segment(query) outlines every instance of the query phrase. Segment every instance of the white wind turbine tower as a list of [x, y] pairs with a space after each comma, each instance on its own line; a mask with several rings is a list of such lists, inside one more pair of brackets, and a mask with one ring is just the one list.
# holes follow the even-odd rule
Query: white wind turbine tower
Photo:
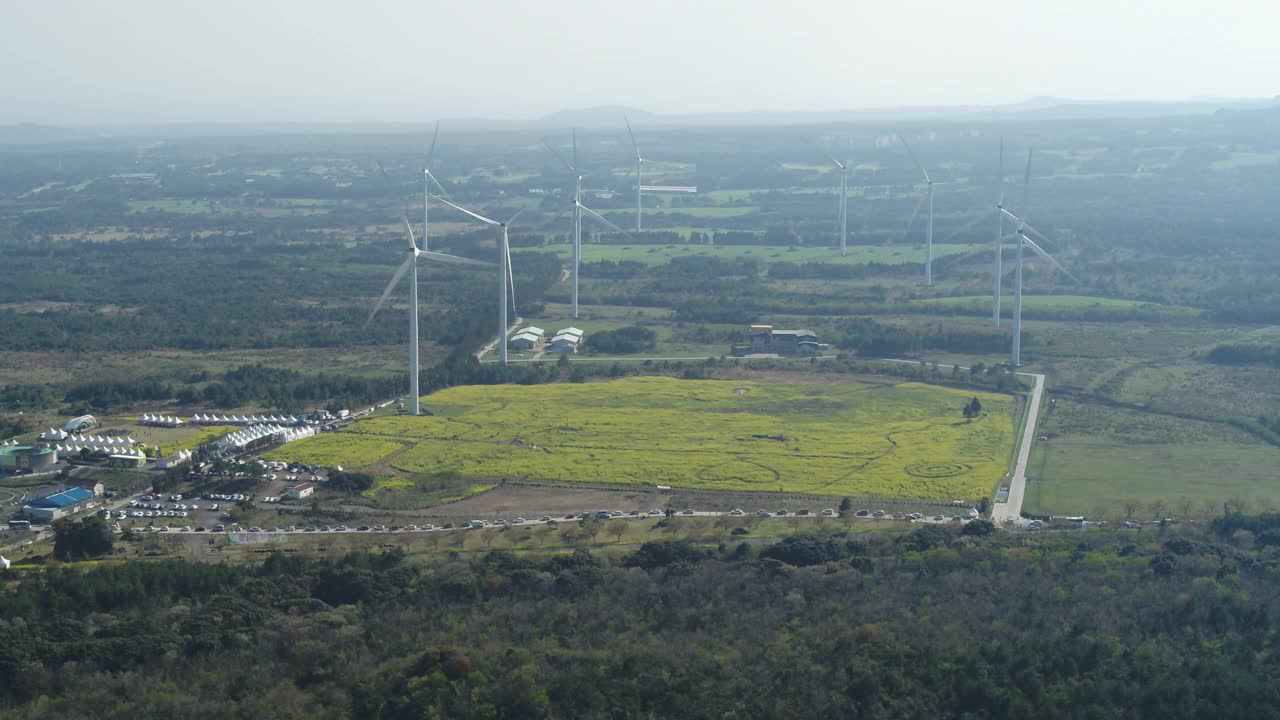
[[[1021, 325], [1023, 286], [1024, 245], [1029, 247], [1072, 280], [1076, 281], [1075, 277], [1062, 266], [1029, 236], [1034, 235], [1042, 240], [1047, 241], [1046, 237], [1025, 222], [1026, 208], [1022, 208], [1023, 218], [1016, 216], [1000, 204], [996, 207], [1001, 215], [1007, 216], [1017, 224], [1017, 265], [1015, 277], [1015, 288], [1011, 366], [1016, 367], [1020, 366]], [[1026, 174], [1026, 183], [1023, 200], [1025, 206], [1029, 201], [1029, 185], [1032, 154], [1029, 150]]]
[[518, 211], [505, 222], [495, 221], [435, 195], [428, 196], [483, 223], [498, 228], [497, 241], [499, 257], [498, 267], [499, 271], [499, 362], [503, 365], [507, 365], [508, 347], [508, 309], [507, 300], [509, 295], [513, 312], [515, 305], [514, 287], [509, 244], [508, 227], [523, 210]]
[[[419, 362], [418, 343], [419, 339], [418, 316], [418, 257], [424, 257], [446, 263], [483, 266], [487, 263], [437, 252], [430, 252], [419, 248], [402, 203], [401, 208], [401, 216], [409, 244], [409, 254], [393, 275], [387, 286], [364, 325], [366, 329], [392, 293], [396, 286], [406, 273], [410, 273], [409, 342], [409, 383], [410, 401], [409, 414], [418, 415], [420, 411], [419, 394]], [[379, 170], [383, 168], [379, 162]]]
[[439, 121], [437, 121], [429, 150], [426, 157], [426, 165], [423, 169], [424, 177], [424, 226], [422, 238], [422, 250], [429, 250], [429, 201], [433, 183], [439, 190], [439, 194], [447, 198], [448, 194], [432, 173], [429, 167], [432, 161], [439, 130]]
[[903, 136], [899, 134], [898, 137], [910, 155], [912, 160], [923, 176], [927, 187], [928, 217], [926, 229], [926, 243], [925, 286], [932, 286], [933, 232], [933, 182], [928, 174], [919, 161], [914, 152]]
[[575, 180], [573, 207], [573, 218], [571, 260], [571, 275], [572, 291], [571, 296], [572, 318], [579, 319], [579, 273], [581, 260], [582, 212], [585, 211], [612, 229], [624, 235], [630, 236], [616, 225], [585, 205], [581, 202], [582, 186], [582, 176], [579, 171], [576, 144], [576, 129], [573, 133], [573, 146], [572, 163], [565, 160], [549, 145], [544, 143], [545, 147], [573, 173]]
[[839, 205], [840, 241], [840, 253], [842, 257], [846, 255], [847, 227], [847, 178], [848, 174], [847, 163], [842, 163], [832, 157], [832, 161], [841, 172], [840, 200]]

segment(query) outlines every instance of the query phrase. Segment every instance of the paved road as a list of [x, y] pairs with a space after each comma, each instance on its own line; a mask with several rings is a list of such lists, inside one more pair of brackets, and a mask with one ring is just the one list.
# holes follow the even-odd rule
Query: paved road
[[[324, 534], [397, 534], [416, 531], [369, 530], [361, 531], [355, 526], [350, 526], [345, 530], [339, 531], [332, 525], [328, 531], [315, 530], [308, 532], [300, 528], [291, 532], [286, 530], [261, 530], [260, 532], [272, 532], [280, 534], [303, 534], [307, 535]], [[728, 511], [695, 511], [691, 513], [679, 512], [672, 516], [677, 518], [734, 516], [749, 520], [758, 517], [756, 512], [744, 512], [738, 515]], [[180, 525], [173, 525], [161, 530], [159, 525], [152, 532], [217, 535], [250, 532], [245, 528], [216, 532], [211, 530], [197, 531], [193, 529], [182, 532]], [[819, 511], [804, 515], [791, 512], [785, 515], [779, 515], [773, 510], [768, 517], [775, 519], [783, 518], [800, 520], [827, 519], [839, 519], [841, 514], [824, 515]], [[924, 516], [917, 520], [902, 518], [915, 523], [941, 523], [960, 522], [953, 519], [954, 515]], [[665, 515], [641, 514], [612, 516], [607, 520], [642, 520], [655, 521], [663, 519]], [[853, 519], [859, 521], [894, 521], [891, 512], [880, 517], [854, 515]], [[517, 525], [508, 520], [505, 527], [521, 527], [548, 524], [538, 519], [531, 519]], [[463, 521], [458, 521], [453, 529], [447, 530], [437, 525], [430, 530], [419, 529], [415, 532], [445, 532], [468, 529], [460, 527]], [[577, 523], [581, 516], [577, 515], [571, 519], [552, 517], [550, 523]], [[469, 529], [497, 529], [504, 526], [491, 524], [480, 528]], [[959, 514], [966, 521], [972, 514], [966, 509]], [[146, 533], [145, 526], [134, 525], [133, 530]]]
[[[494, 351], [499, 342], [499, 339], [496, 335], [495, 338], [475, 353], [478, 360], [488, 353]], [[509, 319], [508, 326], [508, 334], [509, 338], [520, 326], [525, 320], [519, 316]]]
[[1017, 459], [1010, 482], [1007, 502], [992, 504], [992, 519], [997, 523], [1012, 522], [1021, 525], [1024, 521], [1020, 515], [1025, 494], [1026, 468], [1031, 450], [1036, 437], [1036, 430], [1038, 415], [1041, 406], [1045, 375], [1040, 374], [1018, 373], [1033, 378], [1034, 384], [1029, 402], [1026, 419]]

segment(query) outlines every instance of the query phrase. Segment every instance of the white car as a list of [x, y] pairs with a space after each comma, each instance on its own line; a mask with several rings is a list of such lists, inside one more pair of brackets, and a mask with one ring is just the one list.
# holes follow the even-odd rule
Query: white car
[[740, 516], [744, 515], [744, 510], [734, 508], [729, 514], [733, 516]]

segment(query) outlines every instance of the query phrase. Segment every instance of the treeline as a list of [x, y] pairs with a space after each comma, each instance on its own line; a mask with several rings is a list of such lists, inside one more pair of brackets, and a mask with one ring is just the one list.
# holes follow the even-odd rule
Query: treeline
[[[1275, 628], [1280, 619], [1276, 546], [1179, 535], [1143, 538], [1111, 533], [1012, 535], [978, 522], [961, 530], [939, 525], [887, 536], [850, 535], [838, 526], [761, 547], [734, 541], [726, 523], [718, 545], [659, 540], [608, 556], [585, 551], [525, 556], [502, 551], [409, 564], [399, 551], [318, 559], [274, 554], [259, 566], [159, 561], [20, 572], [0, 595], [0, 709], [20, 717], [129, 718], [141, 716], [314, 718], [728, 718], [791, 717], [796, 708], [823, 717], [978, 718], [1167, 718], [1274, 717], [1280, 704]], [[574, 523], [559, 534], [579, 539], [592, 535]]]
[[193, 388], [178, 393], [178, 402], [186, 405], [197, 403], [213, 408], [233, 408], [250, 405], [291, 413], [299, 412], [320, 402], [326, 402], [332, 410], [389, 399], [403, 392], [407, 385], [406, 377], [361, 377], [328, 373], [312, 374], [290, 369], [255, 364], [241, 366], [225, 373], [221, 381], [209, 383], [201, 389]]
[[1209, 362], [1222, 365], [1249, 365], [1253, 364], [1280, 367], [1280, 346], [1240, 343], [1242, 344], [1218, 344], [1206, 354], [1205, 359]]
[[[854, 351], [861, 355], [884, 357], [899, 357], [929, 350], [945, 350], [953, 352], [980, 354], [1002, 353], [1008, 348], [1010, 340], [1008, 332], [998, 328], [953, 329], [940, 324], [933, 324], [908, 328], [883, 324], [870, 318], [852, 318], [836, 323], [834, 333], [825, 339], [835, 347]], [[1029, 334], [1023, 332], [1025, 345]]]
[[639, 326], [630, 326], [611, 330], [598, 331], [587, 336], [585, 344], [585, 348], [588, 352], [604, 354], [630, 354], [652, 349], [656, 346], [657, 334], [653, 329]]

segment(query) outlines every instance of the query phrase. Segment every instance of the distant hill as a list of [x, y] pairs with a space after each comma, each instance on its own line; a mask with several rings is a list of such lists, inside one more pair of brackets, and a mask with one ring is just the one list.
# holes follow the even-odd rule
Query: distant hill
[[[622, 129], [624, 114], [635, 126], [647, 129], [700, 126], [737, 127], [841, 123], [889, 124], [919, 122], [983, 122], [1141, 118], [1238, 112], [1237, 122], [1254, 122], [1252, 111], [1280, 111], [1280, 98], [1200, 98], [1183, 101], [1092, 101], [1039, 96], [1021, 102], [999, 105], [906, 106], [883, 108], [856, 108], [807, 111], [735, 111], [700, 113], [656, 113], [620, 104], [561, 110], [537, 118], [505, 119], [466, 117], [445, 118], [442, 122], [469, 135], [571, 128]], [[431, 122], [427, 118], [413, 122], [363, 123], [286, 122], [192, 123], [67, 127], [28, 123], [0, 127], [0, 145], [42, 144], [128, 137], [208, 137], [341, 134], [424, 133]]]

